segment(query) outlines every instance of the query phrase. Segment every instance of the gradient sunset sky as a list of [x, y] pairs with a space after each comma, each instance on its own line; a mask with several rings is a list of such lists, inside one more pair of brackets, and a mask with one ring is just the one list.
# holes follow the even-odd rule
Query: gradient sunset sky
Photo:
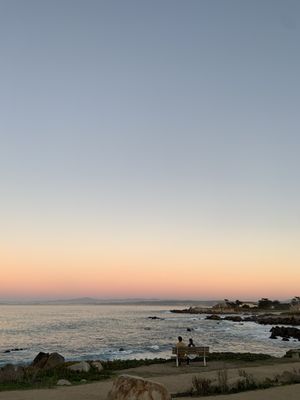
[[300, 2], [289, 0], [186, 0], [87, 1], [69, 0], [0, 0], [0, 200], [0, 299], [92, 297], [105, 298], [143, 297], [211, 299], [215, 298], [254, 299], [262, 296], [283, 299], [299, 295], [300, 269]]

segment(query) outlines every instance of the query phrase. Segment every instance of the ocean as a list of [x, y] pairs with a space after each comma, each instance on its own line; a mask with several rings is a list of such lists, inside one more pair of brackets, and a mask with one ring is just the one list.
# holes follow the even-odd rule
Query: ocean
[[[176, 314], [169, 312], [170, 308], [183, 308], [170, 306], [144, 305], [0, 305], [0, 365], [8, 363], [18, 363], [22, 364], [31, 362], [40, 351], [47, 352], [59, 352], [68, 360], [100, 359], [105, 360], [120, 359], [170, 357], [171, 349], [180, 334], [187, 343], [189, 337], [194, 339], [194, 344], [209, 346], [211, 351], [223, 351], [264, 353], [282, 357], [288, 349], [300, 347], [298, 341], [283, 342], [279, 339], [275, 340], [269, 339], [271, 325], [259, 325], [252, 322], [242, 323], [237, 323], [226, 321], [205, 320], [205, 315]], [[158, 317], [153, 319], [148, 317]]]

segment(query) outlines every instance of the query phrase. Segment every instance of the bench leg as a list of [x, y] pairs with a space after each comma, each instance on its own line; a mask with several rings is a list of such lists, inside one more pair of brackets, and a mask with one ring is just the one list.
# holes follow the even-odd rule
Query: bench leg
[[207, 365], [206, 362], [206, 358], [204, 354], [203, 362], [205, 367]]

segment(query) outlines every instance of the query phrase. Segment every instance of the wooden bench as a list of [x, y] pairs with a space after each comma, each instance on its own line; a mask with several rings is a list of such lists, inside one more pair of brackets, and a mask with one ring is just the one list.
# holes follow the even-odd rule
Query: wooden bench
[[209, 353], [209, 347], [189, 347], [185, 346], [187, 347], [173, 347], [172, 350], [172, 354], [175, 354], [176, 358], [176, 365], [178, 368], [179, 364], [179, 360], [186, 359], [189, 354], [191, 355], [195, 355], [199, 357], [203, 357], [203, 363], [205, 367], [206, 365], [206, 357]]

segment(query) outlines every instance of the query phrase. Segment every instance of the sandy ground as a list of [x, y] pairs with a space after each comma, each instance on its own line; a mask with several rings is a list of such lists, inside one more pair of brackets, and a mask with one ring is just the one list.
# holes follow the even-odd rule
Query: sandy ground
[[[145, 377], [164, 384], [171, 393], [183, 392], [189, 390], [191, 386], [193, 376], [198, 375], [211, 379], [212, 381], [216, 380], [216, 371], [225, 367], [228, 372], [229, 381], [235, 380], [238, 376], [238, 370], [242, 369], [251, 374], [258, 380], [262, 380], [266, 377], [271, 377], [284, 371], [291, 371], [295, 368], [300, 371], [300, 362], [273, 362], [247, 363], [230, 363], [212, 362], [206, 367], [196, 363], [190, 366], [185, 366], [177, 368], [172, 364], [166, 364], [154, 365], [121, 371], [120, 374], [127, 374]], [[40, 389], [21, 391], [14, 391], [0, 392], [0, 400], [105, 400], [108, 393], [112, 385], [113, 380], [67, 387], [59, 387], [51, 389]], [[211, 396], [207, 399], [247, 400], [286, 400], [300, 400], [300, 384], [262, 390], [246, 392], [232, 395]], [[186, 396], [180, 400], [189, 400]]]

